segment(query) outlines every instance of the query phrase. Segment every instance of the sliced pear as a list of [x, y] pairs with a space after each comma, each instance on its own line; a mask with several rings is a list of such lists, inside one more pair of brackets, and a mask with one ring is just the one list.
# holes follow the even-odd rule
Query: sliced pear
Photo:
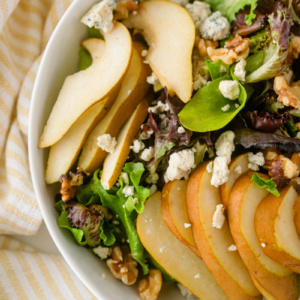
[[248, 159], [248, 153], [246, 153], [236, 157], [230, 164], [229, 166], [229, 170], [230, 172], [228, 177], [228, 181], [224, 183], [224, 184], [220, 186], [220, 190], [222, 202], [226, 210], [227, 210], [230, 193], [233, 186], [236, 181], [241, 175], [250, 170], [248, 167], [249, 162]]
[[176, 238], [168, 228], [164, 221], [161, 210], [161, 193], [157, 192], [146, 201], [144, 212], [138, 215], [137, 224], [137, 231], [142, 243], [146, 249], [157, 262], [165, 269], [167, 273], [183, 285], [199, 298], [207, 300], [216, 300], [227, 299], [226, 295], [223, 292], [216, 281], [207, 268], [203, 260], [198, 257], [187, 247]]
[[[58, 181], [61, 174], [66, 174], [73, 165], [86, 138], [95, 125], [101, 120], [108, 111], [106, 101], [102, 101], [95, 104], [83, 113], [75, 123], [70, 128], [66, 134], [55, 144], [51, 146], [47, 163], [47, 166], [45, 174], [45, 180], [47, 184], [50, 184]], [[86, 48], [94, 59], [98, 59], [103, 53], [105, 49], [105, 43], [102, 39], [91, 38], [82, 42], [82, 46]]]
[[146, 59], [149, 63], [154, 73], [158, 78], [162, 86], [166, 86], [170, 94], [176, 94], [184, 103], [190, 100], [192, 92], [192, 63], [191, 58], [194, 45], [195, 35], [195, 28], [193, 20], [187, 10], [179, 5], [171, 1], [159, 1], [145, 1], [140, 4], [136, 14], [132, 14], [123, 22], [127, 27], [142, 30], [149, 47], [148, 53]]
[[143, 59], [140, 54], [143, 49], [146, 49], [140, 43], [134, 42], [133, 45], [134, 46], [132, 56], [130, 67], [123, 81], [117, 98], [109, 112], [101, 122], [96, 126], [87, 139], [84, 145], [77, 165], [88, 172], [93, 172], [101, 166], [107, 154], [107, 153], [97, 146], [97, 137], [105, 134], [109, 134], [113, 137], [116, 137], [120, 129], [135, 109], [138, 104], [144, 97], [149, 87], [149, 85], [146, 80], [147, 76], [151, 73], [149, 66], [143, 63]]
[[117, 144], [115, 149], [113, 153], [109, 153], [106, 158], [103, 165], [103, 169], [101, 179], [102, 186], [106, 189], [110, 189], [114, 185], [118, 178], [127, 159], [127, 157], [130, 151], [130, 147], [132, 144], [134, 139], [138, 133], [148, 113], [149, 104], [152, 98], [148, 96], [149, 97], [140, 102], [132, 115], [129, 119], [124, 125], [117, 138]]
[[[229, 201], [228, 210], [229, 223], [232, 235], [238, 250], [243, 260], [251, 275], [257, 283], [257, 287], [266, 298], [270, 294], [275, 299], [297, 299], [298, 292], [297, 289], [297, 279], [295, 273], [276, 262], [270, 258], [265, 254], [255, 231], [254, 219], [257, 208], [260, 203], [268, 194], [266, 190], [259, 187], [251, 181], [253, 172], [248, 172], [241, 176], [236, 182], [231, 192]], [[263, 178], [269, 178], [263, 174], [258, 174]], [[287, 295], [291, 296], [287, 298]]]
[[297, 273], [300, 273], [300, 241], [296, 229], [293, 216], [294, 212], [293, 208], [298, 196], [292, 185], [281, 190], [280, 198], [271, 194], [264, 198], [258, 206], [255, 216], [255, 227], [257, 235], [261, 243], [264, 245], [263, 250], [267, 255], [275, 261]]
[[164, 185], [163, 191], [162, 192], [161, 207], [164, 220], [167, 225], [176, 238], [191, 249], [197, 256], [201, 258], [201, 255], [195, 244], [195, 243], [191, 227], [187, 227], [191, 225], [188, 217], [186, 205], [186, 197], [187, 181], [183, 180], [182, 181], [174, 180]]
[[38, 144], [41, 149], [52, 145], [62, 138], [77, 119], [90, 107], [99, 101], [108, 101], [107, 102], [114, 101], [122, 80], [129, 66], [132, 52], [132, 46], [131, 37], [126, 27], [120, 23], [114, 22], [113, 29], [107, 33], [103, 33], [106, 45], [103, 55], [99, 56], [99, 59], [95, 59], [90, 67], [84, 70], [69, 76], [65, 80], [63, 86], [55, 103]]
[[295, 203], [294, 208], [294, 221], [297, 233], [298, 233], [299, 239], [300, 237], [300, 195]]
[[204, 261], [214, 277], [229, 299], [261, 299], [260, 293], [253, 283], [249, 273], [237, 251], [229, 251], [228, 248], [235, 243], [231, 235], [227, 221], [223, 225], [220, 229], [213, 227], [213, 218], [217, 205], [221, 204], [219, 189], [211, 185], [211, 180], [212, 174], [206, 171], [207, 163], [203, 163], [195, 170], [189, 180], [187, 189], [186, 198], [188, 215], [192, 226], [192, 230], [196, 245], [200, 252]]

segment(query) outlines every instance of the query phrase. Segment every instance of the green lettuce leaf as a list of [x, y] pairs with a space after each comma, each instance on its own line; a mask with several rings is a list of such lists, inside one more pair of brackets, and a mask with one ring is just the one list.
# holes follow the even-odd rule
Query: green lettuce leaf
[[274, 182], [273, 178], [266, 180], [262, 178], [256, 173], [254, 173], [251, 179], [251, 181], [255, 183], [258, 186], [265, 189], [272, 194], [277, 197], [281, 196], [277, 189], [276, 186], [275, 182]]
[[[230, 76], [226, 75], [213, 81], [206, 86], [200, 89], [195, 95], [186, 105], [179, 114], [180, 121], [183, 126], [193, 131], [200, 132], [214, 131], [222, 128], [228, 124], [245, 106], [248, 96], [245, 87], [239, 83], [240, 93], [237, 101], [232, 101], [224, 97], [219, 90], [219, 85], [222, 80], [231, 80]], [[221, 108], [228, 104], [230, 105], [230, 109], [224, 113]], [[239, 107], [234, 106], [238, 103]]]
[[247, 6], [251, 6], [250, 11], [250, 12], [245, 18], [245, 22], [248, 26], [252, 24], [252, 20], [256, 18], [256, 14], [254, 13], [254, 9], [256, 8], [258, 0], [225, 0], [227, 1], [221, 0], [205, 0], [204, 2], [208, 3], [214, 11], [220, 11], [222, 15], [226, 17], [229, 21], [230, 22], [236, 20], [236, 15], [239, 11], [244, 9], [246, 5]]
[[[137, 216], [137, 212], [142, 212], [145, 201], [149, 195], [150, 191], [147, 189], [139, 185], [144, 169], [143, 164], [139, 163], [127, 163], [123, 169], [129, 176], [130, 184], [134, 186], [134, 195], [132, 196], [126, 197], [122, 192], [124, 188], [124, 183], [119, 179], [120, 188], [113, 187], [108, 191], [103, 188], [100, 179], [100, 170], [95, 171], [93, 177], [89, 183], [78, 188], [78, 197], [84, 198], [85, 193], [91, 194], [91, 192], [99, 196], [100, 197], [102, 206], [112, 211], [116, 215], [117, 215], [123, 226], [129, 241], [129, 245], [132, 256], [142, 267], [144, 274], [149, 272], [148, 266], [146, 260], [145, 251], [137, 233], [135, 224]], [[104, 234], [107, 238], [106, 244], [111, 242], [109, 234], [106, 230], [102, 230], [102, 237]], [[133, 203], [133, 198], [137, 198], [139, 201]]]
[[227, 65], [223, 66], [223, 64], [222, 60], [218, 60], [217, 62], [213, 62], [210, 60], [206, 60], [205, 63], [207, 66], [210, 73], [211, 79], [214, 80], [229, 74], [229, 66]]
[[111, 246], [116, 242], [116, 238], [113, 232], [115, 227], [109, 224], [104, 220], [103, 219], [100, 225], [100, 229], [101, 233], [100, 234], [100, 238], [101, 238], [104, 245], [107, 246]]
[[68, 220], [67, 218], [68, 214], [68, 212], [66, 211], [62, 211], [57, 221], [58, 226], [61, 228], [65, 228], [72, 232], [73, 235], [76, 241], [79, 245], [83, 246], [87, 245], [87, 241], [85, 240], [84, 239], [84, 231], [81, 229], [76, 228], [72, 228], [72, 226]]
[[90, 54], [86, 49], [82, 48], [79, 51], [79, 63], [78, 67], [79, 71], [87, 69], [92, 63], [92, 58]]
[[246, 72], [247, 70], [246, 83], [253, 83], [273, 78], [281, 74], [286, 67], [286, 60], [288, 52], [288, 43], [289, 33], [291, 25], [291, 21], [287, 18], [284, 12], [279, 11], [275, 14], [271, 14], [269, 17], [270, 29], [272, 40], [272, 42], [270, 42], [260, 51], [247, 58], [247, 65]]

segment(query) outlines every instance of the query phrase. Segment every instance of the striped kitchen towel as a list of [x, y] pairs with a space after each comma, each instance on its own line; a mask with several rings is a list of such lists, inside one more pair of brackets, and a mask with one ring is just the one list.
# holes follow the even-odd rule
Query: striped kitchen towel
[[68, 267], [61, 256], [40, 253], [8, 237], [9, 234], [31, 235], [36, 233], [42, 221], [42, 217], [34, 193], [29, 169], [27, 147], [29, 110], [33, 86], [43, 51], [57, 23], [70, 4], [71, 0], [0, 0], [0, 299], [93, 299], [92, 295], [80, 282]]

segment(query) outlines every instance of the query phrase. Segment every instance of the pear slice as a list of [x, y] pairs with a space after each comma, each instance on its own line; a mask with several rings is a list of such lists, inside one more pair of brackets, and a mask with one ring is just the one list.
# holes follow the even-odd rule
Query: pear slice
[[211, 180], [212, 174], [206, 171], [207, 163], [203, 163], [195, 170], [189, 179], [186, 196], [187, 209], [189, 218], [192, 225], [192, 230], [196, 245], [200, 252], [204, 261], [214, 277], [229, 299], [261, 299], [260, 293], [254, 285], [250, 275], [241, 258], [238, 251], [229, 251], [228, 248], [235, 243], [232, 236], [226, 219], [221, 229], [213, 227], [213, 219], [217, 205], [221, 204], [219, 189], [211, 185]]
[[[83, 113], [78, 119], [70, 128], [68, 131], [57, 143], [50, 147], [50, 149], [45, 176], [45, 180], [47, 184], [50, 184], [58, 181], [61, 174], [66, 174], [73, 165], [86, 138], [95, 125], [102, 119], [108, 110], [106, 105], [106, 101], [102, 101], [95, 104]], [[105, 43], [102, 39], [91, 38], [82, 42], [82, 46], [89, 51], [93, 59], [99, 59], [105, 50]]]
[[113, 29], [107, 33], [103, 33], [106, 45], [103, 55], [99, 56], [99, 59], [95, 59], [90, 67], [84, 70], [69, 76], [65, 80], [61, 90], [52, 110], [39, 142], [38, 147], [44, 148], [52, 145], [62, 138], [77, 119], [90, 107], [94, 104], [100, 101], [106, 101], [107, 105], [110, 101], [114, 101], [122, 80], [129, 66], [132, 52], [132, 46], [131, 37], [126, 27], [120, 23], [114, 22]]
[[230, 164], [229, 167], [229, 172], [228, 181], [224, 183], [224, 184], [220, 186], [220, 190], [222, 203], [224, 206], [226, 210], [227, 210], [230, 193], [233, 186], [236, 181], [241, 175], [250, 170], [248, 166], [249, 163], [248, 158], [248, 153], [246, 153], [236, 157]]
[[148, 113], [149, 102], [153, 99], [149, 96], [139, 103], [139, 104], [132, 115], [124, 125], [117, 138], [117, 144], [115, 149], [113, 153], [109, 153], [106, 158], [103, 165], [103, 169], [101, 179], [101, 183], [106, 190], [110, 189], [114, 185], [121, 173], [123, 167], [127, 159], [127, 157], [130, 151], [130, 147], [132, 144], [134, 139], [138, 133]]
[[258, 206], [255, 216], [255, 229], [260, 242], [264, 244], [263, 250], [269, 257], [286, 267], [299, 274], [300, 272], [300, 240], [297, 233], [294, 221], [294, 206], [298, 198], [298, 196], [292, 185], [281, 190], [279, 198], [271, 194], [264, 198]]
[[[297, 278], [295, 273], [276, 262], [267, 256], [264, 252], [260, 242], [256, 234], [254, 221], [257, 208], [262, 200], [269, 194], [265, 189], [259, 187], [251, 181], [253, 172], [247, 172], [237, 180], [231, 192], [228, 207], [228, 217], [231, 232], [238, 250], [243, 260], [251, 275], [258, 284], [256, 286], [266, 298], [269, 294], [276, 299], [297, 299], [298, 294], [297, 285]], [[263, 174], [259, 174], [263, 179], [269, 178]]]
[[154, 73], [158, 78], [162, 86], [166, 86], [170, 94], [175, 94], [185, 103], [190, 100], [192, 92], [192, 60], [191, 60], [195, 37], [195, 28], [193, 20], [187, 10], [179, 5], [171, 1], [164, 1], [159, 0], [155, 1], [145, 1], [140, 4], [136, 14], [132, 14], [123, 22], [127, 27], [142, 30], [149, 47], [148, 53], [146, 59], [149, 63]]
[[164, 220], [168, 227], [178, 240], [190, 248], [197, 256], [201, 258], [201, 255], [195, 244], [192, 229], [190, 226], [190, 222], [188, 217], [186, 205], [186, 197], [187, 181], [183, 180], [174, 180], [165, 184], [162, 192], [161, 207], [162, 212]]
[[105, 117], [93, 130], [84, 144], [78, 163], [79, 167], [89, 172], [93, 172], [101, 166], [107, 154], [107, 153], [97, 146], [97, 137], [105, 134], [109, 134], [113, 137], [116, 137], [120, 130], [120, 129], [135, 109], [138, 104], [144, 97], [149, 87], [149, 85], [146, 80], [147, 76], [149, 76], [151, 72], [149, 66], [143, 63], [143, 60], [140, 54], [145, 47], [140, 43], [134, 41], [133, 46], [133, 50], [131, 62], [129, 69], [122, 83], [118, 96], [109, 112]]
[[161, 193], [157, 192], [146, 201], [143, 213], [138, 215], [137, 224], [137, 231], [141, 241], [146, 249], [159, 265], [160, 264], [167, 273], [183, 285], [199, 298], [207, 300], [217, 300], [228, 299], [214, 278], [205, 265], [202, 259], [198, 257], [187, 247], [174, 236], [165, 223], [161, 211]]

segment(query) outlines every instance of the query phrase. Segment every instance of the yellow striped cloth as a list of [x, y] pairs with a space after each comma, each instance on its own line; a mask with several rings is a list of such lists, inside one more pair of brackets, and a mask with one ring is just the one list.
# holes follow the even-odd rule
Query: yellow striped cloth
[[29, 110], [32, 90], [42, 54], [47, 42], [57, 23], [70, 4], [71, 0], [0, 0], [0, 299], [90, 299], [94, 298], [68, 267], [61, 256], [40, 253], [8, 237], [9, 234], [16, 234], [31, 235], [36, 233], [42, 221], [42, 217], [33, 190], [28, 163], [27, 146]]

